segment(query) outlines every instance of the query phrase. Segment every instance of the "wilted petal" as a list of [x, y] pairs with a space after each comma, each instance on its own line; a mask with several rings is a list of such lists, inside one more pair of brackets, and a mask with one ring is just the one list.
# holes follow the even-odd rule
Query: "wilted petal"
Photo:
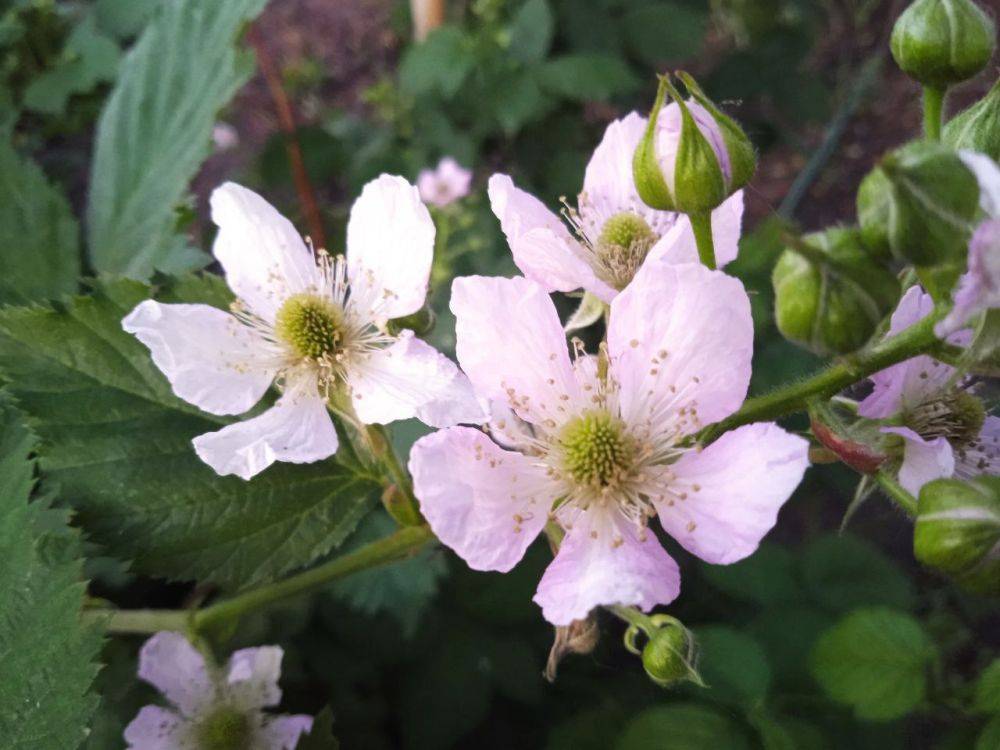
[[312, 730], [313, 718], [307, 715], [281, 715], [267, 718], [263, 727], [260, 732], [260, 736], [267, 750], [295, 750], [300, 737]]
[[226, 183], [213, 192], [210, 200], [213, 221], [220, 227], [212, 251], [223, 267], [229, 287], [261, 318], [271, 322], [281, 305], [291, 294], [318, 290], [320, 277], [314, 256], [292, 224], [258, 194], [234, 183]]
[[[738, 253], [744, 207], [743, 190], [736, 192], [712, 212], [713, 240], [717, 267], [721, 268], [737, 258]], [[686, 215], [680, 215], [676, 223], [650, 250], [646, 262], [660, 260], [670, 263], [700, 263], [697, 246], [690, 221]]]
[[401, 317], [417, 312], [424, 304], [433, 256], [435, 228], [427, 208], [421, 200], [418, 189], [401, 177], [384, 174], [367, 184], [352, 207], [347, 229], [347, 252], [348, 272], [353, 304], [369, 312], [378, 322]]
[[602, 605], [633, 605], [645, 611], [659, 604], [665, 604], [676, 598], [680, 591], [680, 578], [678, 566], [662, 547], [651, 530], [640, 532], [615, 509], [594, 505], [587, 511], [580, 512], [563, 540], [558, 553], [543, 575], [533, 600], [542, 607], [544, 618], [558, 627], [586, 617], [593, 608]]
[[502, 449], [480, 431], [465, 427], [452, 427], [421, 438], [412, 446], [409, 463], [415, 492], [423, 514], [437, 537], [476, 570], [508, 571], [522, 558], [525, 551], [544, 526], [555, 494], [544, 472], [523, 454]]
[[955, 470], [955, 458], [953, 449], [945, 437], [940, 437], [930, 441], [926, 440], [909, 428], [901, 427], [886, 427], [881, 431], [899, 435], [904, 439], [904, 454], [898, 477], [900, 485], [914, 496], [918, 495], [922, 486], [933, 480], [952, 476]]
[[175, 713], [158, 706], [149, 705], [142, 708], [124, 730], [124, 738], [128, 745], [128, 750], [176, 750], [193, 746], [188, 744], [192, 739], [193, 725]]
[[150, 350], [154, 363], [164, 373], [176, 395], [210, 413], [222, 415], [243, 413], [257, 403], [267, 390], [277, 371], [271, 345], [228, 313], [208, 305], [196, 304], [163, 304], [147, 299], [135, 307], [122, 321], [123, 329], [137, 337]]
[[215, 691], [207, 672], [203, 656], [180, 634], [172, 631], [161, 631], [150, 637], [140, 649], [138, 676], [158, 689], [184, 715], [190, 717], [197, 714], [214, 699]]
[[354, 363], [348, 373], [354, 408], [360, 420], [367, 424], [384, 424], [398, 420], [417, 417], [431, 426], [444, 427], [459, 423], [482, 423], [487, 416], [478, 402], [468, 380], [449, 359], [425, 342], [415, 337], [411, 331], [404, 331], [396, 342], [387, 348], [373, 352]]
[[764, 535], [775, 525], [779, 510], [798, 485], [808, 465], [808, 442], [785, 431], [771, 422], [745, 426], [729, 432], [702, 450], [690, 450], [669, 468], [673, 476], [665, 484], [670, 491], [656, 502], [661, 524], [684, 548], [706, 561], [717, 564], [727, 564], [743, 559], [755, 551]]
[[296, 463], [311, 463], [328, 457], [337, 451], [338, 438], [323, 397], [318, 393], [315, 377], [286, 383], [286, 391], [273, 407], [256, 417], [229, 425], [218, 431], [200, 435], [193, 440], [195, 450], [201, 459], [221, 475], [234, 474], [248, 481], [276, 461]]
[[227, 681], [229, 695], [238, 708], [249, 711], [278, 705], [281, 699], [281, 691], [278, 685], [283, 654], [283, 650], [275, 645], [237, 650], [231, 655], [228, 666]]

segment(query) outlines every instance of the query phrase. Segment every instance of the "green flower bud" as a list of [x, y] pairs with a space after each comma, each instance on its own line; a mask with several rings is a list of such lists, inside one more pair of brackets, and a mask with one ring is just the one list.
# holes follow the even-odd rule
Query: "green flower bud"
[[[684, 73], [679, 73], [692, 97], [689, 101], [682, 98], [667, 76], [661, 77], [660, 85], [643, 139], [639, 143], [633, 158], [633, 172], [637, 191], [644, 202], [652, 208], [704, 215], [718, 206], [728, 197], [747, 184], [756, 168], [756, 154], [744, 132], [733, 120], [721, 112], [704, 94], [693, 78]], [[663, 106], [668, 93], [673, 100], [671, 104]]]
[[775, 305], [777, 326], [784, 337], [822, 355], [839, 354], [854, 351], [868, 341], [877, 326], [899, 299], [900, 287], [895, 275], [871, 258], [861, 243], [859, 232], [855, 229], [835, 228], [807, 236], [791, 245], [780, 257], [771, 276], [776, 296]]
[[430, 304], [425, 304], [421, 309], [416, 312], [404, 317], [390, 320], [387, 327], [391, 333], [396, 334], [405, 329], [412, 330], [416, 335], [421, 336], [429, 334], [433, 329], [436, 323], [436, 315]]
[[661, 687], [668, 687], [690, 679], [692, 675], [691, 661], [693, 644], [686, 629], [679, 625], [665, 625], [654, 632], [642, 650], [641, 659], [647, 675]]
[[862, 242], [871, 253], [880, 260], [888, 260], [890, 249], [888, 229], [891, 198], [891, 186], [885, 173], [881, 169], [875, 168], [860, 183], [857, 195], [857, 214]]
[[893, 57], [902, 70], [925, 86], [942, 89], [970, 78], [983, 69], [992, 55], [995, 45], [995, 27], [989, 17], [971, 0], [916, 0], [900, 15], [894, 26], [890, 42]]
[[925, 484], [920, 492], [914, 535], [914, 554], [922, 563], [945, 572], [966, 588], [979, 593], [1000, 594], [1000, 478], [984, 475], [972, 480], [942, 479]]
[[970, 150], [983, 153], [1000, 162], [1000, 78], [982, 99], [954, 117], [943, 129], [942, 141], [956, 150]]

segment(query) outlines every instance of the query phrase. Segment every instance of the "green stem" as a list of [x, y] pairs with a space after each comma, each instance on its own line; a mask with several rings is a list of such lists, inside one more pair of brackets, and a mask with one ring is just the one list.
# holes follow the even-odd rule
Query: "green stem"
[[945, 89], [929, 86], [924, 86], [923, 93], [924, 135], [927, 140], [940, 141], [943, 115], [943, 106], [946, 93]]
[[707, 428], [700, 435], [701, 442], [708, 443], [730, 430], [749, 423], [774, 420], [806, 408], [810, 400], [831, 397], [843, 389], [893, 364], [930, 351], [940, 344], [932, 329], [939, 318], [939, 314], [932, 314], [895, 336], [880, 342], [819, 372], [804, 380], [759, 397], [748, 399], [739, 410], [726, 419]]
[[712, 229], [711, 212], [697, 214], [688, 214], [696, 241], [699, 259], [703, 265], [712, 270], [716, 270], [716, 261]]
[[894, 477], [883, 471], [879, 471], [874, 477], [884, 492], [906, 513], [911, 517], [915, 517], [917, 512], [917, 501], [911, 494], [900, 485]]
[[254, 588], [197, 611], [173, 610], [87, 610], [84, 618], [104, 624], [108, 632], [121, 633], [149, 633], [165, 630], [189, 631], [199, 634], [216, 629], [250, 612], [265, 608], [285, 599], [322, 588], [331, 582], [356, 572], [384, 565], [404, 558], [414, 553], [435, 537], [429, 527], [423, 525], [401, 528], [393, 534], [313, 568], [273, 583]]
[[368, 438], [373, 449], [373, 454], [382, 464], [392, 481], [392, 485], [387, 487], [382, 499], [386, 509], [397, 522], [404, 527], [420, 525], [424, 522], [412, 489], [410, 477], [400, 462], [386, 430], [382, 425], [368, 425], [366, 429]]

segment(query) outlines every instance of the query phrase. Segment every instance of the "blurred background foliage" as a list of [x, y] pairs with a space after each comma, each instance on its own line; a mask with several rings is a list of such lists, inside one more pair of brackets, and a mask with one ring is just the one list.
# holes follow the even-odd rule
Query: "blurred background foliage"
[[[447, 748], [646, 749], [1000, 748], [999, 614], [994, 602], [967, 595], [912, 563], [910, 523], [877, 499], [863, 506], [840, 532], [857, 477], [837, 467], [817, 466], [781, 515], [777, 528], [753, 558], [727, 568], [704, 566], [667, 541], [683, 570], [683, 594], [669, 610], [699, 635], [701, 671], [710, 688], [658, 689], [621, 645], [622, 623], [600, 614], [601, 640], [591, 655], [568, 657], [552, 685], [540, 676], [554, 636], [530, 598], [550, 553], [540, 542], [510, 575], [474, 573], [442, 548], [332, 585], [325, 594], [245, 619], [228, 646], [276, 643], [285, 648], [284, 709], [314, 713], [329, 703], [342, 748], [432, 750]], [[465, 273], [512, 274], [515, 270], [485, 196], [485, 180], [502, 170], [552, 205], [579, 192], [585, 163], [609, 120], [651, 103], [657, 69], [686, 68], [742, 122], [762, 153], [758, 176], [747, 191], [748, 211], [741, 257], [731, 268], [751, 291], [758, 339], [753, 388], [758, 393], [809, 371], [818, 361], [781, 339], [773, 327], [770, 273], [780, 245], [778, 231], [788, 221], [809, 229], [852, 220], [856, 182], [883, 150], [907, 140], [920, 124], [915, 87], [884, 60], [887, 31], [901, 4], [880, 0], [451, 0], [445, 23], [418, 44], [411, 39], [407, 3], [384, 0], [272, 0], [253, 26], [256, 52], [274, 67], [295, 114], [297, 139], [332, 252], [340, 250], [349, 205], [366, 181], [385, 171], [414, 177], [447, 154], [476, 171], [472, 195], [434, 213], [440, 232], [432, 288], [438, 323], [430, 338], [446, 350], [454, 345], [446, 298], [451, 277]], [[166, 0], [5, 0], [0, 5], [0, 131], [42, 170], [30, 179], [50, 182], [57, 215], [66, 200], [78, 216], [87, 202], [97, 116], [121, 72], [122, 56]], [[235, 179], [265, 194], [305, 229], [307, 222], [297, 195], [272, 91], [257, 73], [219, 114], [210, 155], [182, 195], [154, 195], [172, 218], [169, 230], [185, 237], [176, 267], [195, 269], [212, 238], [206, 196], [223, 179]], [[86, 748], [121, 748], [121, 728], [153, 694], [133, 679], [138, 639], [109, 639], [97, 687], [104, 697]], [[177, 606], [202, 592], [138, 576], [96, 550], [87, 563], [93, 591], [126, 606]], [[70, 249], [53, 289], [74, 292], [78, 269], [96, 271], [72, 224], [51, 241]], [[392, 522], [378, 509], [365, 518], [343, 549], [386, 534]], [[957, 93], [955, 107], [975, 98], [991, 81], [983, 77]], [[393, 430], [403, 452], [423, 430], [414, 423]]]

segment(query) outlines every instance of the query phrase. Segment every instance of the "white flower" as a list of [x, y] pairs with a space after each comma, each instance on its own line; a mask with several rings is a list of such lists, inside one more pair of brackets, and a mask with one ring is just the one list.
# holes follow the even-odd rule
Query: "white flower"
[[256, 193], [229, 182], [216, 190], [211, 197], [212, 217], [220, 228], [213, 250], [237, 299], [231, 314], [207, 305], [142, 302], [123, 320], [123, 328], [143, 341], [179, 397], [214, 415], [242, 414], [259, 401], [274, 381], [283, 393], [274, 406], [259, 415], [193, 439], [195, 450], [216, 472], [249, 479], [277, 460], [305, 464], [328, 457], [338, 449], [338, 438], [327, 408], [328, 398], [363, 424], [384, 423], [416, 417], [435, 427], [485, 419], [467, 380], [449, 360], [405, 329], [399, 336], [388, 333], [387, 321], [417, 312], [424, 303], [434, 244], [434, 225], [415, 188], [402, 178], [384, 175], [368, 184], [353, 206], [347, 231], [347, 256], [333, 259], [321, 251], [318, 260], [289, 222]]
[[444, 157], [434, 170], [426, 169], [421, 171], [418, 177], [417, 184], [421, 198], [427, 203], [440, 207], [443, 207], [468, 195], [472, 177], [472, 171], [463, 168], [454, 158]]

